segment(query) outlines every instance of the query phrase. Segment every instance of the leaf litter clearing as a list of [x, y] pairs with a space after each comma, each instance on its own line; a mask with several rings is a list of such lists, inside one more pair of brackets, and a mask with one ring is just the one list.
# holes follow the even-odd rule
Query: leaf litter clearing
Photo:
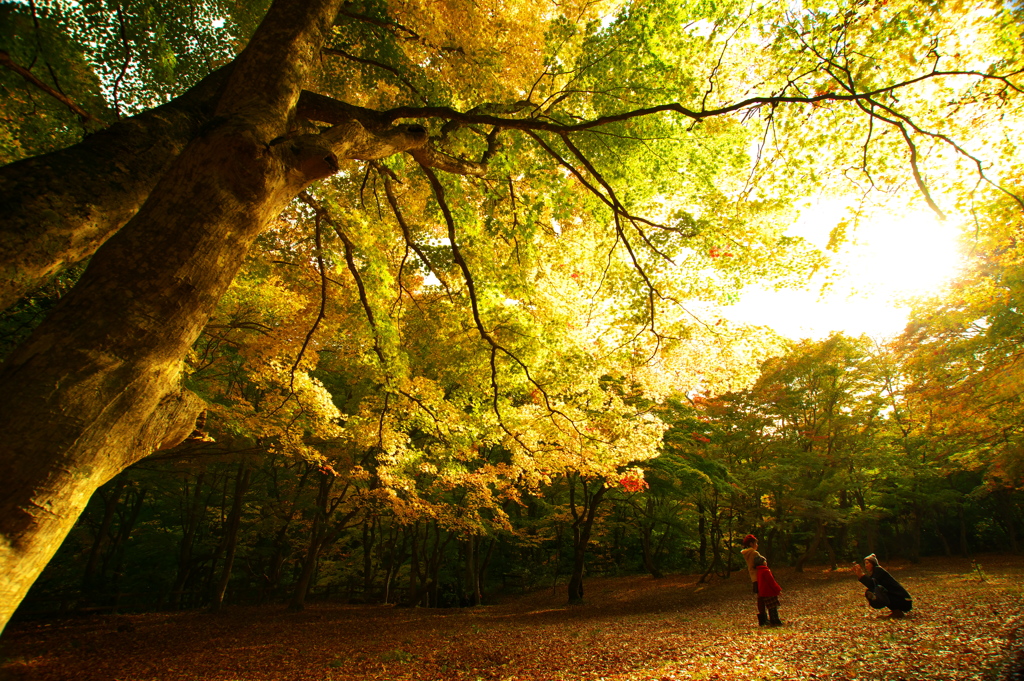
[[869, 609], [850, 570], [772, 568], [784, 590], [780, 612], [784, 628], [758, 628], [754, 601], [744, 571], [700, 586], [695, 576], [597, 578], [588, 580], [583, 605], [564, 606], [565, 586], [471, 609], [428, 609], [323, 603], [294, 614], [274, 606], [229, 608], [218, 615], [198, 611], [99, 616], [55, 621], [11, 623], [0, 642], [0, 678], [16, 680], [137, 681], [287, 681], [424, 680], [509, 681], [586, 680], [627, 681], [828, 679], [833, 680], [992, 680], [1009, 678], [1010, 668], [1024, 659], [1024, 561], [1014, 556], [984, 556], [975, 564], [963, 559], [929, 558], [918, 564], [884, 564], [914, 597], [914, 610], [902, 620]]

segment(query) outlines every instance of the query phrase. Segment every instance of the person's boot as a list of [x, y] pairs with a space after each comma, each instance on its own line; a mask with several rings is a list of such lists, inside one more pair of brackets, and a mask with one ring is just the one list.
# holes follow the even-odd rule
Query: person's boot
[[760, 627], [768, 626], [769, 622], [769, 619], [766, 613], [758, 613], [758, 622]]
[[776, 608], [772, 608], [768, 610], [769, 614], [769, 625], [775, 627], [782, 626], [783, 624], [780, 619]]

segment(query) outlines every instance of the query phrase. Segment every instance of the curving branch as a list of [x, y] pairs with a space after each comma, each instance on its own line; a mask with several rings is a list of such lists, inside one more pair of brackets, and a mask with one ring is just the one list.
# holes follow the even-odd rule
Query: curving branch
[[420, 40], [419, 34], [407, 27], [397, 22], [375, 18], [362, 14], [355, 13], [346, 9], [342, 9], [338, 12], [338, 16], [344, 16], [354, 20], [366, 23], [383, 28], [397, 36], [403, 36], [407, 40]]
[[0, 49], [0, 65], [16, 73], [28, 82], [63, 104], [80, 118], [81, 122], [89, 122], [100, 123], [98, 119], [90, 114], [65, 94], [51, 87], [37, 77], [28, 69], [16, 63], [6, 51]]
[[430, 261], [420, 246], [413, 240], [410, 228], [401, 210], [393, 188], [394, 179], [387, 168], [378, 167], [378, 170], [383, 177], [385, 195], [396, 219], [402, 231], [405, 242], [412, 249], [427, 268], [439, 281], [451, 300], [453, 295], [449, 285]]
[[511, 359], [523, 372], [528, 382], [536, 388], [541, 394], [549, 414], [560, 416], [570, 423], [575, 431], [582, 436], [596, 441], [599, 439], [585, 434], [577, 428], [575, 422], [567, 415], [553, 406], [547, 391], [532, 375], [528, 367], [520, 358], [496, 341], [492, 334], [485, 328], [480, 311], [475, 281], [458, 244], [454, 218], [446, 200], [444, 188], [431, 168], [425, 166], [421, 167], [432, 188], [448, 229], [448, 236], [454, 259], [462, 272], [466, 284], [475, 325], [480, 336], [489, 345], [490, 357], [493, 407], [501, 428], [529, 452], [530, 448], [504, 424], [499, 407], [498, 400], [497, 366], [496, 361], [499, 352]]
[[[315, 256], [320, 282], [320, 303], [317, 317], [305, 337], [290, 371], [289, 391], [294, 393], [294, 386], [295, 374], [303, 358], [305, 352], [315, 332], [325, 317], [326, 313], [328, 280], [323, 255], [321, 220], [321, 213], [316, 211], [314, 232], [316, 252]], [[313, 198], [304, 192], [304, 200]]]
[[375, 316], [367, 295], [364, 283], [356, 265], [354, 257], [355, 248], [352, 242], [323, 205], [306, 191], [300, 193], [299, 198], [314, 210], [315, 214], [329, 224], [343, 244], [345, 261], [351, 275], [357, 287], [358, 296], [369, 324], [373, 332], [375, 353], [384, 367], [386, 363], [385, 356], [379, 342], [379, 333]]
[[[986, 80], [993, 80], [1018, 93], [1024, 93], [1010, 78], [1020, 75], [1024, 70], [1017, 70], [1004, 75], [989, 74], [976, 71], [939, 71], [937, 67], [940, 57], [933, 47], [929, 52], [934, 58], [932, 70], [928, 73], [903, 82], [898, 85], [869, 92], [855, 100], [855, 104], [868, 116], [871, 123], [876, 119], [889, 124], [898, 130], [908, 147], [911, 170], [916, 183], [926, 202], [939, 218], [944, 220], [946, 216], [933, 199], [921, 174], [918, 162], [918, 149], [907, 128], [918, 134], [938, 140], [954, 149], [957, 153], [973, 162], [981, 179], [1013, 199], [1024, 209], [1024, 199], [990, 179], [986, 174], [981, 160], [969, 153], [946, 135], [925, 130], [916, 124], [908, 117], [877, 99], [877, 94], [890, 94], [893, 90], [938, 77], [965, 76]], [[801, 43], [825, 64], [825, 72], [843, 88], [849, 96], [858, 96], [856, 83], [848, 62], [838, 63], [833, 56], [824, 55], [812, 45], [801, 38]], [[869, 180], [874, 184], [868, 170], [867, 153], [871, 127], [864, 148], [864, 168]], [[877, 114], [876, 108], [886, 112], [891, 118]]]
[[487, 163], [470, 161], [451, 156], [440, 151], [431, 146], [425, 145], [414, 149], [410, 149], [408, 153], [423, 167], [435, 168], [453, 174], [480, 177], [486, 176], [487, 170]]
[[[374, 351], [383, 367], [387, 367], [387, 361], [379, 340], [380, 336], [376, 318], [370, 304], [364, 283], [355, 262], [355, 246], [331, 215], [328, 209], [309, 193], [304, 191], [298, 197], [313, 210], [318, 220], [322, 220], [329, 224], [343, 243], [346, 265], [357, 286], [358, 296], [368, 322], [371, 328], [374, 341]], [[443, 441], [446, 439], [441, 434], [440, 421], [435, 413], [418, 398], [406, 391], [399, 389], [393, 391], [404, 396], [422, 408], [434, 420], [439, 439]], [[390, 391], [385, 391], [386, 400]]]
[[[626, 249], [635, 268], [644, 281], [648, 291], [648, 298], [650, 314], [650, 330], [657, 337], [657, 333], [654, 326], [655, 318], [655, 295], [661, 296], [639, 261], [633, 248], [621, 225], [621, 217], [630, 218], [612, 193], [612, 199], [608, 197], [587, 181], [580, 171], [563, 158], [537, 135], [531, 132], [530, 136], [548, 153], [571, 172], [585, 187], [612, 209], [617, 240], [622, 242]], [[591, 164], [580, 154], [581, 159], [596, 178], [601, 178]], [[611, 187], [601, 181], [607, 190], [611, 192]], [[571, 150], [576, 148], [567, 142]], [[646, 325], [640, 332], [647, 329]]]
[[426, 99], [419, 90], [394, 67], [377, 61], [357, 56], [335, 47], [325, 47], [321, 49], [323, 54], [339, 56], [354, 62], [376, 67], [391, 73], [404, 85], [421, 100], [425, 102]]
[[647, 246], [670, 264], [676, 264], [669, 256], [663, 253], [651, 242], [638, 223], [642, 221], [654, 225], [648, 221], [633, 217], [628, 212], [619, 200], [613, 188], [602, 176], [593, 164], [571, 141], [568, 134], [563, 134], [561, 137], [564, 144], [584, 166], [600, 185], [604, 187], [616, 213], [629, 220]]
[[[911, 152], [911, 162], [915, 177], [930, 206], [937, 210], [927, 191], [922, 185], [922, 181], [916, 167], [916, 149], [907, 132], [907, 127], [921, 135], [942, 141], [963, 157], [968, 159], [976, 166], [979, 177], [988, 184], [1014, 200], [1024, 210], [1024, 199], [994, 181], [985, 173], [982, 161], [970, 153], [946, 135], [925, 130], [916, 124], [908, 117], [896, 111], [883, 103], [871, 101], [872, 105], [890, 114], [891, 118], [879, 114], [873, 110], [868, 110], [863, 102], [858, 102], [858, 106], [866, 113], [899, 129], [907, 142]], [[937, 211], [940, 217], [944, 217], [941, 211]]]

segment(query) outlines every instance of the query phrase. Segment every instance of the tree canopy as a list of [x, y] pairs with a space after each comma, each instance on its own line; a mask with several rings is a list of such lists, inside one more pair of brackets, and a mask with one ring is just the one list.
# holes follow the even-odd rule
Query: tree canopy
[[[938, 456], [962, 456], [918, 443], [931, 432], [963, 432], [958, 413], [945, 420], [929, 405], [948, 377], [970, 395], [1013, 370], [1013, 231], [1019, 226], [1020, 10], [994, 2], [629, 2], [625, 3], [312, 1], [74, 3], [55, 1], [0, 5], [3, 103], [0, 251], [5, 359], [0, 374], [1, 473], [12, 491], [0, 505], [0, 597], [7, 620], [96, 490], [147, 457], [231, 457], [238, 503], [223, 537], [238, 531], [246, 490], [262, 458], [287, 463], [271, 497], [317, 489], [300, 515], [297, 504], [273, 513], [283, 528], [303, 514], [313, 533], [302, 569], [307, 585], [323, 549], [385, 507], [417, 548], [452, 532], [479, 577], [483, 536], [524, 530], [509, 519], [547, 489], [560, 489], [573, 536], [573, 579], [582, 580], [582, 560], [609, 491], [652, 495], [630, 522], [670, 526], [653, 495], [699, 490], [699, 516], [713, 519], [715, 556], [724, 537], [718, 503], [740, 488], [772, 498], [773, 527], [814, 522], [813, 554], [830, 531], [871, 508], [857, 457], [867, 451], [907, 473], [885, 493], [914, 506]], [[1001, 267], [964, 282], [964, 308], [921, 321], [902, 343], [912, 362], [891, 370], [863, 341], [842, 338], [790, 348], [766, 330], [734, 328], [711, 311], [751, 281], [785, 284], [806, 278], [827, 256], [786, 233], [798, 199], [823, 190], [926, 203], [938, 214], [975, 217], [981, 246]], [[1013, 454], [1009, 414], [992, 407], [977, 421], [987, 434], [980, 461]], [[722, 452], [679, 452], [678, 419], [712, 423]], [[823, 464], [822, 476], [792, 481], [793, 474]], [[231, 574], [232, 539], [217, 550]], [[197, 505], [200, 473], [187, 497]]]

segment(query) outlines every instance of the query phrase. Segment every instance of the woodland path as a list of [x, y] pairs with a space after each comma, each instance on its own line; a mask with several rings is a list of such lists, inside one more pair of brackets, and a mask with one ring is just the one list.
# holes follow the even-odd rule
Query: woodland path
[[868, 610], [851, 573], [813, 566], [798, 574], [790, 568], [773, 569], [784, 590], [781, 613], [785, 628], [759, 629], [744, 573], [699, 586], [695, 576], [588, 579], [585, 604], [565, 607], [564, 586], [476, 609], [435, 610], [317, 603], [296, 614], [274, 607], [236, 607], [219, 614], [192, 612], [134, 614], [11, 624], [0, 640], [0, 680], [174, 681], [354, 681], [358, 679], [486, 681], [593, 680], [621, 681], [845, 679], [878, 680], [1001, 680], [1024, 661], [1024, 561], [1018, 556], [981, 556], [978, 570], [965, 559], [929, 559], [918, 565], [897, 562], [885, 565], [914, 595], [915, 609], [907, 619], [893, 620]]

